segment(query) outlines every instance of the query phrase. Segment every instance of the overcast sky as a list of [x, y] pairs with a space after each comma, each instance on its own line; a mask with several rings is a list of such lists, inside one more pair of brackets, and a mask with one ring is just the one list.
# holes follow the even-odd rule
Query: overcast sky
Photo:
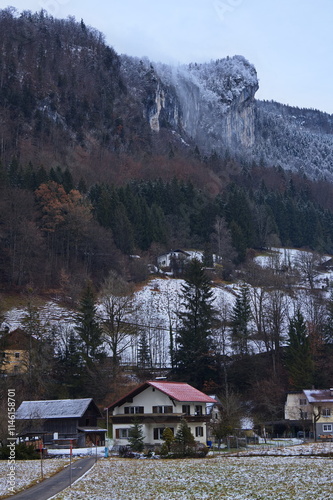
[[238, 54], [247, 58], [257, 69], [260, 87], [256, 97], [301, 107], [315, 108], [333, 114], [333, 0], [88, 0], [0, 0], [0, 7], [14, 6], [19, 11], [25, 10], [38, 11], [42, 8], [55, 17], [65, 18], [71, 15], [102, 32], [107, 41], [117, 52], [140, 57], [145, 56], [154, 61], [173, 63], [204, 62]]

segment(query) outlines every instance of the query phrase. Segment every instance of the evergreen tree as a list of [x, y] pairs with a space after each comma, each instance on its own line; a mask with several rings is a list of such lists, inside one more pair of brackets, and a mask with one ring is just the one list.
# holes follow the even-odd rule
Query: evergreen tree
[[61, 399], [66, 398], [84, 397], [84, 369], [83, 360], [80, 351], [80, 340], [73, 330], [61, 332], [60, 328], [54, 332], [58, 338], [61, 336], [63, 341], [63, 346], [59, 346], [59, 342], [55, 357], [56, 363], [56, 371], [57, 385], [55, 388], [57, 397]]
[[311, 346], [305, 322], [300, 310], [298, 310], [295, 316], [289, 321], [289, 338], [288, 342], [286, 363], [288, 371], [290, 385], [293, 390], [301, 390], [311, 387], [313, 383], [314, 365], [311, 352]]
[[137, 363], [138, 367], [143, 369], [147, 369], [151, 368], [152, 364], [150, 349], [148, 341], [146, 332], [144, 331], [143, 331], [140, 336], [138, 346], [138, 358]]
[[249, 296], [249, 291], [247, 287], [243, 287], [240, 296], [237, 297], [233, 310], [231, 319], [232, 323], [232, 341], [234, 349], [237, 353], [243, 356], [249, 354], [249, 340], [250, 338], [249, 323], [251, 316], [251, 312]]
[[174, 440], [178, 447], [179, 451], [182, 456], [185, 456], [193, 454], [193, 450], [195, 443], [194, 437], [186, 420], [182, 419], [179, 426]]
[[97, 317], [95, 301], [96, 300], [95, 291], [92, 282], [88, 281], [82, 295], [76, 320], [76, 329], [82, 341], [81, 354], [86, 363], [91, 365], [96, 361], [102, 358], [104, 354], [102, 345], [103, 343], [102, 330], [97, 320]]
[[137, 452], [142, 452], [144, 448], [144, 437], [143, 433], [142, 426], [138, 421], [134, 421], [132, 427], [130, 427], [129, 432], [128, 440], [130, 444], [132, 451]]
[[172, 430], [168, 427], [164, 429], [162, 436], [167, 452], [170, 452], [171, 448], [171, 444], [174, 442], [175, 438], [175, 437]]
[[214, 377], [215, 373], [215, 360], [212, 354], [213, 345], [212, 338], [213, 325], [215, 318], [215, 310], [212, 303], [213, 299], [213, 292], [210, 285], [210, 281], [206, 275], [201, 263], [197, 259], [193, 259], [187, 266], [185, 272], [185, 283], [182, 288], [182, 294], [181, 298], [184, 311], [178, 314], [181, 321], [181, 326], [177, 337], [178, 349], [175, 355], [177, 377], [190, 383], [198, 388], [203, 388], [204, 382]]
[[333, 344], [333, 290], [331, 287], [330, 293], [330, 297], [327, 303], [326, 310], [326, 322], [324, 328], [324, 339], [323, 339], [326, 344]]

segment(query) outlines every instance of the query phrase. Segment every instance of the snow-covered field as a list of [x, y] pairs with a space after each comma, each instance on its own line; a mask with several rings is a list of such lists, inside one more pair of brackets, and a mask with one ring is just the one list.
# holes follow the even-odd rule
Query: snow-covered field
[[[15, 474], [13, 475], [14, 491], [16, 493], [35, 483], [39, 482], [41, 479], [41, 464], [40, 460], [29, 460], [25, 461], [16, 461], [15, 466]], [[7, 460], [0, 461], [0, 498], [6, 495], [12, 495], [12, 490], [7, 490], [13, 483], [9, 483], [9, 479], [8, 475], [10, 471]], [[47, 460], [43, 460], [43, 474], [44, 478], [49, 477], [70, 463], [68, 458], [64, 459], [58, 459]]]
[[268, 444], [267, 446], [264, 444], [260, 446], [256, 446], [250, 447], [246, 450], [238, 452], [236, 456], [252, 456], [260, 454], [260, 455], [265, 456], [269, 455], [274, 456], [278, 455], [281, 456], [317, 456], [322, 455], [333, 454], [333, 442], [308, 443], [292, 446], [284, 445], [283, 439], [279, 441], [274, 441]]
[[222, 498], [240, 500], [260, 499], [289, 500], [331, 499], [333, 488], [333, 459], [313, 456], [228, 456], [219, 455], [211, 458], [178, 460], [136, 460], [111, 458], [100, 460], [91, 472], [73, 485], [73, 487], [56, 496], [56, 500], [123, 500], [130, 498], [141, 500], [216, 500]]
[[[284, 447], [280, 446], [272, 448], [261, 446], [227, 456], [224, 452], [203, 459], [167, 460], [135, 460], [115, 458], [99, 459], [94, 468], [69, 488], [55, 497], [56, 500], [124, 500], [130, 498], [141, 500], [216, 500], [222, 498], [240, 500], [260, 499], [289, 500], [331, 499], [333, 484], [333, 459], [320, 455], [333, 452], [333, 443], [314, 443]], [[40, 480], [40, 460], [16, 462], [15, 479], [15, 493]], [[43, 461], [44, 477], [48, 477], [69, 463], [69, 459], [53, 459]], [[7, 481], [8, 465], [6, 461], [0, 461], [0, 498], [9, 494]]]

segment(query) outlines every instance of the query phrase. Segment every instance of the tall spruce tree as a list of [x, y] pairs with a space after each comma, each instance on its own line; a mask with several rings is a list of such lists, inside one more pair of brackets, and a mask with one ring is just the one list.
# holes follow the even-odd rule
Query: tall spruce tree
[[215, 318], [215, 310], [213, 306], [213, 292], [211, 288], [210, 281], [205, 273], [200, 260], [194, 259], [186, 266], [185, 273], [185, 283], [182, 287], [181, 303], [182, 301], [183, 311], [179, 313], [181, 324], [176, 340], [178, 345], [175, 355], [176, 366], [175, 373], [177, 378], [190, 383], [198, 388], [203, 388], [204, 382], [214, 378], [215, 374], [215, 358], [213, 352], [212, 331]]
[[242, 356], [249, 354], [249, 342], [250, 336], [249, 323], [251, 316], [251, 310], [249, 296], [249, 291], [246, 286], [241, 290], [241, 294], [237, 298], [233, 310], [231, 318], [232, 324], [232, 341], [233, 347], [236, 352]]
[[150, 348], [148, 340], [146, 331], [143, 331], [140, 336], [139, 339], [138, 345], [137, 362], [138, 367], [142, 369], [148, 369], [152, 367], [152, 362]]
[[314, 365], [311, 352], [311, 346], [305, 322], [302, 314], [299, 309], [289, 323], [289, 337], [287, 351], [286, 363], [288, 371], [290, 387], [294, 390], [302, 390], [311, 387], [314, 381]]
[[96, 303], [96, 297], [94, 287], [91, 281], [88, 281], [84, 290], [83, 291], [76, 320], [76, 330], [82, 341], [81, 350], [82, 357], [87, 365], [90, 365], [99, 360], [104, 356], [102, 330], [98, 322], [95, 301]]

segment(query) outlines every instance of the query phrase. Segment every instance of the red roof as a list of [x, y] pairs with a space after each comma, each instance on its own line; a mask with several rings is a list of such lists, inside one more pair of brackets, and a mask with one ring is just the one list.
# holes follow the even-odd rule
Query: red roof
[[125, 403], [132, 398], [146, 389], [151, 386], [159, 390], [173, 399], [177, 401], [187, 402], [216, 403], [216, 400], [191, 386], [189, 384], [181, 382], [173, 382], [156, 380], [154, 381], [148, 381], [142, 384], [120, 399], [111, 404], [107, 409], [112, 409]]
[[179, 401], [194, 402], [213, 403], [217, 402], [214, 399], [186, 383], [179, 382], [157, 381], [148, 381], [147, 383], [159, 390], [163, 392], [173, 399]]

